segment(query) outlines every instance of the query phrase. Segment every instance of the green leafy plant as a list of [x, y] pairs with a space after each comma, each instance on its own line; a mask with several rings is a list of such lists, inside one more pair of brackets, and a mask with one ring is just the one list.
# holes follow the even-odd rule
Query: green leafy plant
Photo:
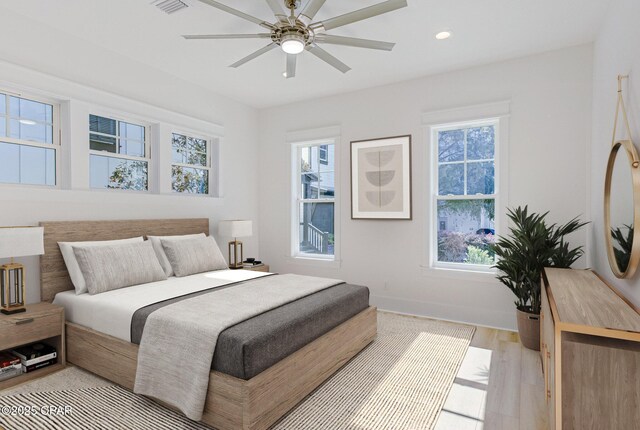
[[519, 310], [539, 314], [541, 303], [541, 274], [544, 267], [555, 267], [568, 268], [579, 258], [583, 255], [582, 247], [571, 248], [565, 237], [583, 227], [587, 223], [579, 221], [577, 217], [565, 224], [559, 226], [555, 224], [547, 225], [545, 218], [549, 212], [543, 214], [529, 213], [527, 206], [508, 210], [508, 216], [513, 225], [508, 236], [500, 237], [492, 247], [498, 259], [494, 267], [498, 269], [497, 279], [508, 287], [517, 298], [515, 304]]
[[465, 261], [465, 263], [470, 264], [486, 265], [490, 265], [494, 263], [494, 257], [491, 256], [488, 251], [474, 246], [468, 246]]
[[628, 231], [626, 237], [621, 228], [611, 229], [612, 238], [617, 242], [618, 246], [613, 248], [616, 261], [620, 270], [624, 272], [629, 265], [631, 253], [634, 234], [634, 225], [624, 225]]

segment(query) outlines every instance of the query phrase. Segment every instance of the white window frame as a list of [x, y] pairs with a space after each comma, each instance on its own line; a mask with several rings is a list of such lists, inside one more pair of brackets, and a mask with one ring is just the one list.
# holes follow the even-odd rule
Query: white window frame
[[508, 148], [510, 101], [501, 101], [491, 103], [423, 113], [422, 122], [425, 129], [425, 140], [428, 144], [425, 160], [426, 171], [423, 180], [430, 185], [424, 199], [425, 212], [423, 237], [427, 242], [423, 247], [423, 256], [421, 266], [425, 275], [436, 274], [474, 280], [479, 276], [492, 282], [496, 272], [491, 266], [441, 262], [437, 262], [437, 234], [439, 225], [437, 215], [438, 171], [437, 135], [439, 131], [472, 127], [491, 123], [495, 123], [495, 134], [494, 161], [495, 165], [494, 190], [493, 195], [456, 196], [457, 199], [472, 199], [495, 198], [495, 206], [494, 229], [498, 237], [505, 230], [506, 206], [509, 202], [507, 185], [508, 171]]
[[[339, 212], [338, 208], [339, 202], [338, 196], [339, 192], [338, 169], [339, 155], [338, 148], [338, 138], [326, 138], [322, 139], [291, 143], [292, 181], [292, 196], [291, 200], [292, 204], [291, 219], [291, 257], [296, 260], [301, 261], [334, 263], [339, 261]], [[315, 254], [300, 252], [299, 228], [300, 224], [299, 215], [299, 208], [302, 203], [334, 203], [334, 255]], [[302, 185], [300, 179], [302, 174], [300, 161], [302, 149], [324, 145], [334, 145], [334, 194], [333, 198], [312, 199], [306, 199], [302, 198]]]
[[[89, 176], [91, 172], [90, 160], [92, 155], [135, 161], [143, 161], [147, 162], [147, 190], [132, 190], [113, 188], [94, 188], [89, 185], [91, 190], [114, 192], [139, 193], [151, 193], [155, 184], [153, 182], [151, 144], [152, 139], [151, 132], [152, 124], [146, 121], [138, 119], [134, 116], [123, 116], [98, 109], [90, 109], [87, 119], [87, 147], [89, 155]], [[130, 156], [130, 155], [105, 151], [93, 150], [90, 146], [90, 135], [93, 134], [109, 137], [115, 136], [91, 131], [90, 126], [90, 115], [107, 118], [118, 122], [116, 129], [119, 134], [119, 123], [121, 122], [144, 127], [145, 131], [145, 139], [144, 143], [145, 153], [145, 157]], [[118, 133], [117, 140], [122, 139]]]
[[[207, 170], [208, 174], [208, 191], [206, 194], [200, 193], [191, 193], [174, 191], [172, 186], [173, 180], [172, 170], [170, 171], [171, 177], [171, 192], [176, 195], [195, 196], [211, 196], [216, 194], [212, 192], [213, 179], [212, 181], [213, 165], [212, 155], [213, 149], [213, 142], [215, 138], [210, 136], [206, 137], [204, 134], [180, 129], [173, 128], [171, 132], [171, 139], [170, 143], [171, 151], [171, 167], [178, 166], [189, 168], [193, 168], [201, 170]], [[178, 163], [173, 161], [173, 135], [176, 134], [187, 137], [204, 140], [206, 143], [206, 166], [195, 165], [184, 163]]]
[[61, 168], [61, 142], [60, 119], [60, 102], [56, 100], [28, 93], [8, 90], [0, 88], [0, 93], [5, 95], [6, 111], [6, 133], [10, 135], [10, 114], [9, 110], [10, 102], [10, 97], [12, 96], [45, 104], [52, 106], [52, 144], [28, 141], [26, 140], [0, 136], [0, 141], [6, 143], [54, 150], [55, 156], [55, 185], [37, 184], [29, 184], [6, 182], [0, 183], [1, 186], [6, 186], [11, 187], [15, 186], [31, 188], [60, 189]]

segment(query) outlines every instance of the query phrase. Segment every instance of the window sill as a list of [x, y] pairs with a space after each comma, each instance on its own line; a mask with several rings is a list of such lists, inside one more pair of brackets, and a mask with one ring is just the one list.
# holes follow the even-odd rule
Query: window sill
[[445, 278], [478, 282], [492, 283], [496, 281], [497, 270], [489, 268], [484, 270], [479, 270], [456, 268], [429, 266], [421, 265], [421, 271], [424, 276], [443, 278]]
[[289, 263], [304, 266], [309, 266], [331, 268], [339, 268], [341, 265], [341, 260], [335, 259], [314, 258], [305, 256], [292, 256], [290, 255], [285, 257], [286, 261]]

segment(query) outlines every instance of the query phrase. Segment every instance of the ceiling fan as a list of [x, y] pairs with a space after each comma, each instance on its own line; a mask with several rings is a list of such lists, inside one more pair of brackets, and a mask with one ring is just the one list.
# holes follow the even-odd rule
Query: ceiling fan
[[201, 2], [259, 25], [269, 31], [268, 33], [246, 34], [184, 35], [184, 39], [269, 39], [271, 43], [229, 66], [236, 68], [280, 46], [286, 54], [286, 67], [285, 78], [295, 78], [297, 55], [306, 50], [345, 74], [351, 68], [320, 47], [319, 44], [331, 44], [390, 51], [394, 48], [394, 43], [326, 34], [325, 32], [345, 25], [364, 20], [396, 10], [407, 6], [407, 0], [390, 0], [322, 21], [313, 22], [314, 18], [326, 0], [309, 0], [304, 9], [298, 13], [297, 9], [301, 7], [301, 0], [284, 0], [284, 5], [288, 12], [282, 7], [281, 0], [266, 0], [276, 18], [276, 22], [272, 24], [214, 0], [198, 0]]

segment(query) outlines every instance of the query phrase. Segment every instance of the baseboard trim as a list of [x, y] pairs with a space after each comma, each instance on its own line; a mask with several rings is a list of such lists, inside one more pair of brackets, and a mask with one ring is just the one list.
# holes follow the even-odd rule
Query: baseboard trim
[[[495, 329], [510, 331], [517, 331], [516, 318], [515, 309], [513, 312], [499, 311], [489, 311], [478, 308], [471, 308], [464, 306], [457, 306], [448, 304], [401, 299], [387, 296], [371, 295], [371, 301], [379, 310], [394, 313], [410, 316], [423, 317], [457, 323], [466, 324]], [[468, 315], [468, 318], [453, 317], [452, 315]]]

